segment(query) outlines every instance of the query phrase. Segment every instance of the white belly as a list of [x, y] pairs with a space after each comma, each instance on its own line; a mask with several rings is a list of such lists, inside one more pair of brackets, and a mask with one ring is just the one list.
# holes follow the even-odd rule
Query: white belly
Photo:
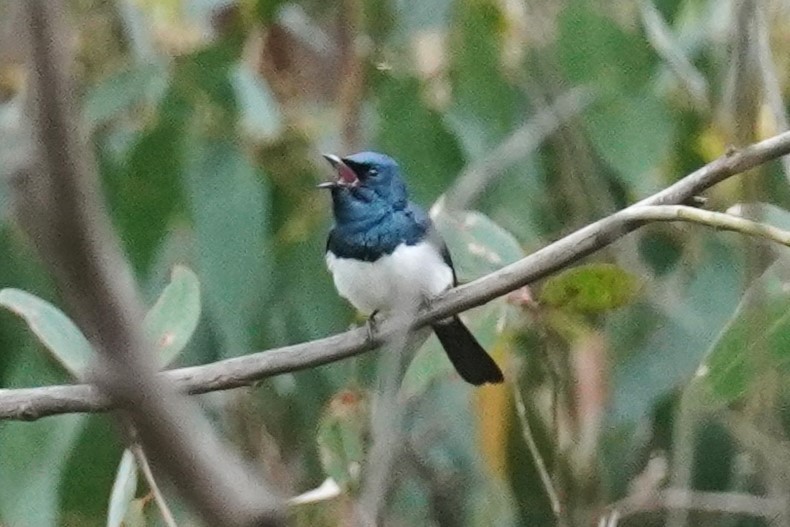
[[442, 292], [452, 286], [453, 280], [452, 270], [444, 261], [436, 248], [426, 243], [411, 246], [401, 245], [392, 254], [384, 256], [373, 263], [338, 257], [327, 251], [326, 259], [328, 267], [333, 276], [335, 286], [341, 296], [347, 299], [357, 309], [367, 315], [377, 310], [383, 313], [391, 312], [397, 309], [413, 309], [426, 300]]

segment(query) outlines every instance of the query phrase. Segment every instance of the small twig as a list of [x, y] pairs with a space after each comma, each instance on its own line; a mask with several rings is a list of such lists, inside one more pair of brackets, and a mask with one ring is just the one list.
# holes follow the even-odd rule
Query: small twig
[[691, 207], [679, 205], [663, 205], [661, 206], [645, 206], [624, 211], [623, 217], [628, 221], [677, 221], [688, 222], [707, 226], [718, 229], [737, 232], [745, 235], [762, 238], [790, 247], [790, 232], [762, 223], [725, 213], [703, 210]]
[[541, 109], [526, 122], [483, 158], [469, 165], [460, 173], [452, 187], [446, 193], [446, 205], [455, 209], [465, 209], [505, 170], [534, 151], [553, 133], [564, 123], [584, 110], [595, 99], [588, 89], [576, 88], [561, 95], [550, 105]]
[[146, 456], [142, 448], [139, 444], [135, 443], [129, 447], [134, 456], [139, 468], [143, 473], [156, 503], [160, 510], [163, 520], [168, 527], [178, 527], [172, 514], [160, 490], [152, 472]]
[[[782, 87], [776, 69], [770, 44], [769, 29], [763, 6], [758, 4], [756, 16], [757, 46], [758, 62], [762, 76], [764, 96], [773, 116], [777, 132], [785, 131], [790, 129], [790, 122], [787, 115], [782, 94]], [[782, 162], [785, 178], [790, 184], [790, 159], [784, 158]]]
[[538, 449], [529, 423], [525, 404], [523, 398], [517, 385], [514, 383], [513, 390], [515, 403], [520, 424], [521, 424], [522, 434], [529, 449], [549, 500], [555, 517], [559, 519], [562, 513], [562, 507], [551, 477], [547, 469], [543, 458]]
[[708, 91], [708, 86], [705, 78], [686, 56], [660, 12], [651, 0], [641, 0], [640, 5], [640, 12], [647, 39], [651, 44], [656, 52], [665, 62], [669, 68], [677, 77], [700, 108], [707, 108], [709, 104]]
[[610, 512], [599, 519], [599, 525], [610, 527], [616, 526], [619, 520], [641, 513], [663, 510], [680, 510], [750, 516], [771, 519], [782, 513], [787, 505], [787, 500], [734, 492], [708, 492], [670, 488], [645, 496], [629, 496], [609, 507]]

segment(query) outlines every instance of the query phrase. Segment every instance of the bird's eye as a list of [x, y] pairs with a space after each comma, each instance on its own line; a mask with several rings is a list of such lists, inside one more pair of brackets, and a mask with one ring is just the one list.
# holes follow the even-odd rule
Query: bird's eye
[[370, 177], [375, 177], [377, 174], [378, 176], [378, 171], [375, 169], [370, 169], [369, 171], [368, 169], [367, 175]]

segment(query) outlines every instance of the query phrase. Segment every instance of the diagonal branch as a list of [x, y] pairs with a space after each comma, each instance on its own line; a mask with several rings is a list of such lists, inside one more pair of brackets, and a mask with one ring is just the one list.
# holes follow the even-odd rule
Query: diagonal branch
[[[422, 311], [415, 323], [416, 327], [473, 308], [553, 273], [604, 247], [646, 222], [634, 216], [634, 209], [647, 205], [662, 205], [682, 203], [723, 180], [790, 153], [790, 132], [786, 132], [737, 151], [730, 151], [660, 192], [623, 210], [589, 225], [510, 265], [470, 283], [449, 291], [437, 298], [429, 309]], [[403, 329], [402, 323], [385, 319], [373, 341], [368, 341], [366, 328], [360, 328], [329, 337], [202, 365], [162, 372], [159, 376], [183, 392], [194, 394], [246, 386], [274, 375], [311, 368], [353, 356], [373, 349]], [[106, 411], [112, 407], [109, 400], [88, 384], [24, 389], [0, 390], [0, 419], [30, 420], [63, 413]]]

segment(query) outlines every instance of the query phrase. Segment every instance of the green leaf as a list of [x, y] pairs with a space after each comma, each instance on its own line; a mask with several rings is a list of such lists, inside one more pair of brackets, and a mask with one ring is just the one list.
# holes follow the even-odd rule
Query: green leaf
[[113, 75], [91, 88], [87, 94], [84, 107], [84, 118], [90, 128], [119, 116], [131, 110], [136, 105], [146, 101], [150, 104], [155, 105], [165, 92], [169, 81], [167, 70], [160, 63], [140, 63]]
[[618, 92], [627, 92], [643, 86], [651, 78], [655, 57], [646, 39], [636, 31], [628, 32], [604, 14], [603, 4], [581, 0], [574, 0], [566, 3], [558, 22], [558, 37], [559, 59], [567, 77], [574, 84], [594, 83]]
[[143, 498], [135, 499], [130, 502], [125, 516], [123, 519], [123, 527], [146, 527], [148, 524], [145, 513], [146, 505], [150, 500]]
[[767, 367], [787, 375], [790, 371], [790, 291], [788, 287], [787, 261], [774, 264], [749, 289], [725, 328], [711, 348], [698, 370], [695, 381], [704, 383], [720, 402], [730, 403], [747, 394], [759, 381], [762, 368]]
[[198, 258], [206, 308], [218, 328], [226, 355], [237, 355], [248, 350], [250, 346], [249, 330], [252, 319], [267, 295], [271, 265], [268, 255], [269, 198], [267, 189], [258, 173], [234, 143], [228, 140], [195, 138], [190, 155], [191, 165], [188, 171], [187, 188], [198, 247]]
[[524, 257], [525, 255], [517, 240], [507, 231], [499, 226], [484, 214], [476, 211], [448, 211], [439, 203], [431, 213], [437, 229], [443, 237], [451, 254], [459, 282], [469, 281], [490, 273]]
[[135, 135], [129, 146], [122, 149], [119, 155], [114, 154], [108, 142], [101, 143], [98, 151], [108, 191], [108, 199], [114, 223], [119, 230], [125, 250], [136, 270], [142, 275], [147, 272], [164, 236], [172, 229], [171, 218], [183, 210], [184, 195], [182, 179], [184, 175], [186, 155], [184, 141], [185, 127], [181, 100], [171, 93], [165, 99], [160, 107], [160, 118], [154, 126]]
[[29, 293], [16, 289], [2, 289], [0, 293], [0, 304], [21, 317], [26, 321], [31, 330], [67, 371], [77, 379], [81, 379], [88, 369], [94, 358], [94, 352], [89, 342], [73, 322], [61, 311], [49, 303]]
[[156, 348], [158, 358], [162, 367], [170, 364], [185, 347], [195, 330], [199, 321], [201, 310], [200, 285], [197, 276], [190, 270], [183, 266], [174, 266], [171, 281], [166, 287], [157, 301], [147, 314], [143, 323], [144, 332]]
[[74, 443], [85, 423], [86, 415], [68, 415], [56, 418], [42, 420], [30, 423], [16, 422], [7, 422], [0, 425], [0, 507], [0, 524], [11, 526], [57, 527], [63, 524], [60, 517], [59, 491], [63, 471], [68, 462]]
[[[658, 400], [689, 379], [698, 368], [704, 354], [713, 344], [732, 314], [742, 295], [745, 265], [739, 251], [732, 251], [729, 245], [715, 238], [707, 240], [692, 264], [679, 265], [678, 270], [658, 285], [669, 289], [669, 294], [677, 299], [670, 308], [658, 312], [649, 305], [637, 304], [631, 308], [614, 312], [607, 316], [608, 333], [612, 342], [613, 356], [618, 358], [614, 366], [612, 402], [608, 417], [613, 426], [634, 422], [645, 417]], [[732, 262], [728, 266], [721, 262]]]
[[242, 63], [233, 69], [230, 77], [237, 99], [241, 116], [241, 123], [245, 131], [256, 139], [262, 140], [271, 139], [282, 131], [282, 117], [274, 97], [263, 80]]
[[517, 90], [508, 82], [502, 70], [501, 29], [503, 25], [503, 16], [495, 2], [461, 2], [459, 6], [456, 23], [459, 30], [454, 36], [454, 44], [450, 46], [452, 64], [451, 77], [453, 88], [452, 106], [443, 115], [448, 127], [454, 131], [463, 147], [468, 159], [476, 159], [488, 154], [523, 117]]
[[622, 307], [634, 301], [639, 290], [639, 283], [635, 276], [612, 264], [591, 264], [577, 267], [561, 273], [547, 280], [540, 293], [539, 300], [549, 306], [587, 313], [601, 313]]
[[669, 110], [663, 102], [650, 92], [644, 92], [638, 95], [620, 96], [593, 106], [585, 115], [585, 123], [588, 135], [598, 153], [615, 171], [626, 189], [639, 195], [646, 195], [656, 191], [660, 183], [657, 177], [660, 166], [668, 157], [673, 146], [674, 132]]
[[361, 391], [347, 389], [336, 394], [331, 400], [320, 421], [316, 439], [322, 466], [326, 474], [345, 490], [355, 490], [359, 482], [361, 469], [365, 458], [369, 413], [366, 398]]
[[130, 450], [126, 449], [123, 453], [121, 460], [119, 464], [116, 477], [111, 491], [107, 521], [107, 527], [121, 527], [136, 493], [137, 485], [137, 468], [133, 454]]
[[463, 156], [458, 141], [448, 128], [440, 113], [426, 106], [423, 99], [419, 82], [413, 78], [404, 79], [387, 76], [381, 81], [377, 91], [378, 101], [377, 107], [380, 123], [375, 147], [397, 159], [406, 175], [411, 194], [417, 203], [428, 203], [444, 191], [463, 166]]

